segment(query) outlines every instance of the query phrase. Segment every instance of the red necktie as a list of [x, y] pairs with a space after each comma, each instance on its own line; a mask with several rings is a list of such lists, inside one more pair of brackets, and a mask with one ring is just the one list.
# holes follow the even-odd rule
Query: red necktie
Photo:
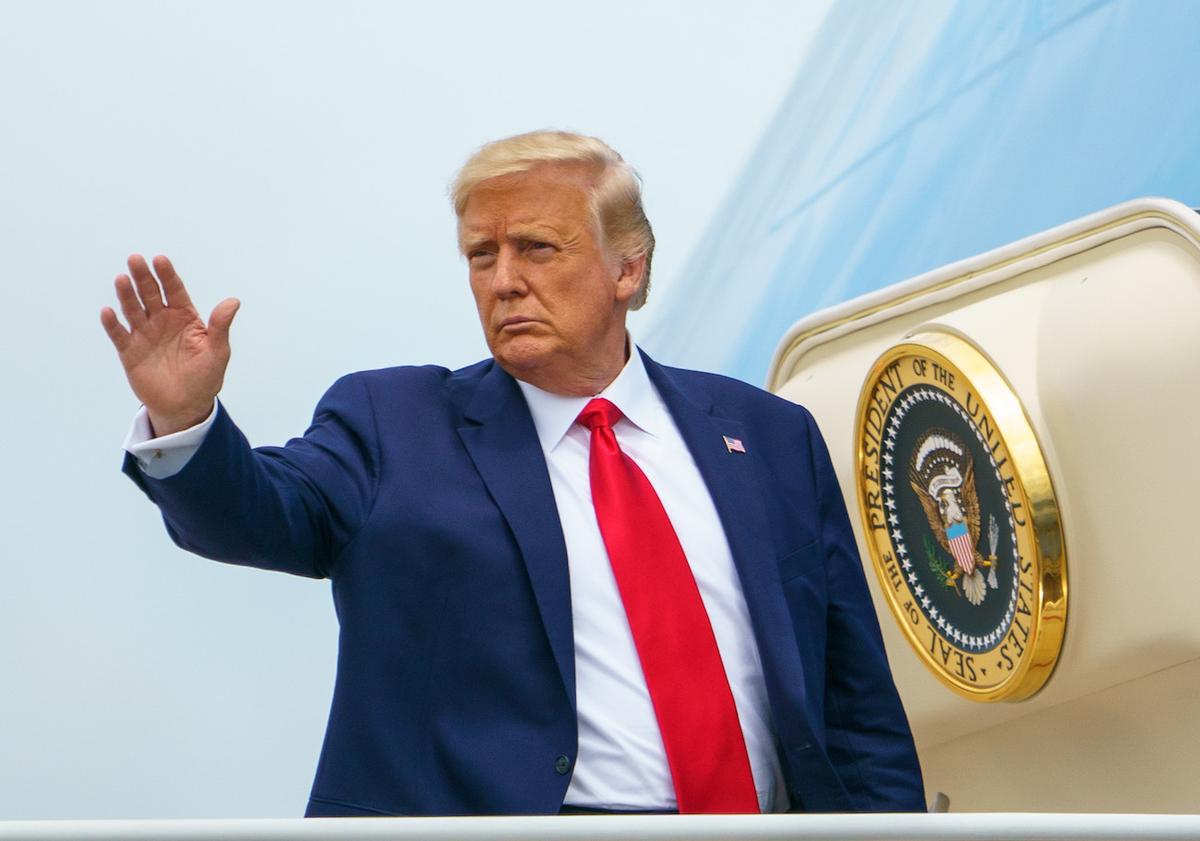
[[597, 519], [632, 632], [662, 736], [680, 813], [758, 813], [758, 802], [744, 740], [732, 694], [703, 602], [679, 540], [653, 487], [634, 461], [621, 451], [612, 428], [623, 415], [610, 401], [595, 397], [582, 411], [577, 421], [590, 430], [590, 483]]

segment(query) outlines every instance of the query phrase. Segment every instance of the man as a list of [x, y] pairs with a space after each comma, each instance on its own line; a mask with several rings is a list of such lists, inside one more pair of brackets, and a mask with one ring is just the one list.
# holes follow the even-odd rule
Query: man
[[822, 439], [805, 409], [728, 378], [660, 366], [630, 345], [625, 314], [646, 300], [653, 243], [635, 174], [611, 148], [594, 138], [540, 131], [486, 145], [464, 166], [453, 189], [460, 241], [491, 359], [458, 371], [415, 366], [358, 373], [340, 379], [319, 403], [310, 430], [284, 447], [252, 450], [216, 399], [229, 357], [228, 333], [238, 302], [221, 302], [204, 325], [168, 259], [133, 257], [115, 285], [128, 330], [108, 308], [101, 317], [143, 408], [134, 426], [125, 470], [159, 506], [176, 543], [207, 557], [330, 579], [341, 626], [337, 683], [308, 815], [539, 813], [588, 810], [700, 812], [922, 810], [922, 782], [908, 726], [892, 681], [844, 507]]

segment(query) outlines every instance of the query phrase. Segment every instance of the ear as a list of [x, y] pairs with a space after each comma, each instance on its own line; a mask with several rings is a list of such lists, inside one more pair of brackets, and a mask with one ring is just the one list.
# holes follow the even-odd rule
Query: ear
[[627, 259], [623, 259], [618, 262], [619, 274], [616, 279], [616, 299], [621, 302], [627, 302], [633, 298], [641, 287], [645, 273], [646, 259], [645, 254]]

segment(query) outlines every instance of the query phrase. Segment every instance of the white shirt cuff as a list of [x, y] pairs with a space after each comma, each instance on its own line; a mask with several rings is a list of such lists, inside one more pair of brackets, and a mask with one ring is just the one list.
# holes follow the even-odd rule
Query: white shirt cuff
[[135, 416], [123, 448], [134, 457], [143, 473], [153, 479], [166, 479], [182, 470], [203, 442], [209, 429], [215, 421], [218, 402], [214, 399], [213, 409], [205, 420], [191, 428], [154, 438], [146, 407], [141, 407]]

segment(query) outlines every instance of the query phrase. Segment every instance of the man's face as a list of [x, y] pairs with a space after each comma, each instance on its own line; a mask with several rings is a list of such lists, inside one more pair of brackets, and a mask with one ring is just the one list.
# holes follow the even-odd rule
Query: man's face
[[[590, 174], [579, 165], [541, 164], [527, 172], [483, 181], [472, 190], [460, 221], [460, 246], [469, 263], [470, 282], [486, 340], [494, 357], [511, 375], [558, 393], [588, 393], [587, 380], [604, 378], [603, 373], [612, 367], [614, 353], [624, 362], [624, 321], [628, 302], [637, 289], [641, 264], [632, 268], [605, 249], [589, 204]], [[605, 379], [591, 393], [608, 384]]]

